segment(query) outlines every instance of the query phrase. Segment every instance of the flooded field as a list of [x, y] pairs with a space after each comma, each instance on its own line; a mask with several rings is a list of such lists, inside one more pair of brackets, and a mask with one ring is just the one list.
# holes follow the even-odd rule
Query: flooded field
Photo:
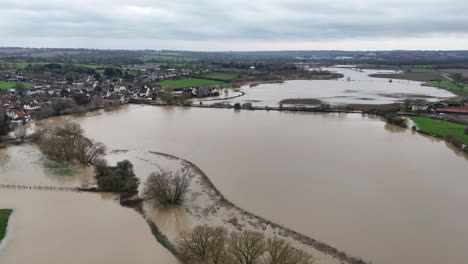
[[[24, 264], [35, 263], [39, 264], [62, 263], [80, 264], [85, 263], [179, 263], [176, 259], [154, 239], [146, 222], [140, 214], [131, 209], [121, 207], [111, 194], [98, 194], [27, 190], [16, 190], [0, 189], [0, 208], [10, 208], [14, 210], [8, 230], [6, 239], [0, 244], [0, 264]], [[77, 174], [70, 176], [58, 175], [43, 167], [43, 160], [37, 148], [27, 145], [0, 149], [0, 184], [55, 186], [78, 186], [89, 181], [92, 176], [90, 169], [77, 169]]]
[[[333, 245], [354, 255], [379, 263], [434, 264], [444, 262], [461, 263], [468, 257], [467, 248], [468, 233], [463, 220], [468, 210], [468, 197], [466, 193], [468, 162], [444, 143], [386, 124], [378, 119], [354, 114], [326, 114], [243, 111], [167, 107], [129, 106], [120, 110], [78, 120], [90, 138], [103, 142], [112, 150], [128, 150], [129, 158], [141, 161], [136, 166], [136, 175], [145, 177], [154, 167], [144, 165], [142, 152], [155, 151], [169, 153], [192, 161], [200, 167], [226, 197], [243, 208]], [[118, 160], [126, 155], [122, 153], [110, 159]], [[185, 219], [179, 219], [180, 226], [186, 223]]]
[[455, 96], [447, 91], [431, 87], [421, 86], [420, 82], [401, 80], [393, 80], [369, 77], [369, 74], [386, 71], [369, 70], [357, 71], [353, 69], [335, 68], [329, 68], [328, 70], [344, 74], [343, 78], [336, 80], [301, 80], [287, 81], [283, 83], [278, 83], [262, 84], [253, 87], [245, 86], [240, 89], [245, 92], [245, 95], [228, 101], [231, 103], [241, 102], [240, 103], [250, 102], [254, 105], [264, 106], [265, 105], [274, 106], [279, 104], [281, 100], [301, 98], [317, 99], [329, 104], [335, 105], [340, 104], [387, 104], [402, 101], [408, 98], [413, 99], [423, 99], [429, 101], [437, 101]]

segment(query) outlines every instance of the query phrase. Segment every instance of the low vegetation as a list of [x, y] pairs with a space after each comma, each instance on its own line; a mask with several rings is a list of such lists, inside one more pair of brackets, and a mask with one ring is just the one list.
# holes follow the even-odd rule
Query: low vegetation
[[458, 142], [468, 146], [468, 134], [466, 133], [468, 126], [466, 125], [439, 120], [423, 117], [413, 117], [412, 119], [417, 125], [420, 130], [427, 133], [432, 135], [436, 135], [440, 137], [454, 140], [456, 142], [451, 142], [455, 144]]
[[231, 81], [237, 78], [238, 76], [237, 74], [229, 73], [210, 73], [203, 76], [209, 78], [213, 79], [217, 79], [227, 81]]
[[118, 162], [116, 166], [108, 166], [106, 162], [101, 162], [95, 165], [96, 177], [98, 185], [100, 191], [112, 192], [123, 193], [137, 193], [139, 184], [139, 180], [136, 176], [133, 169], [133, 164], [127, 160], [123, 160], [125, 161]]
[[6, 234], [6, 230], [8, 225], [8, 221], [12, 211], [11, 209], [0, 209], [0, 241], [4, 238]]
[[[0, 89], [9, 89], [14, 88], [19, 85], [17, 84], [19, 83], [11, 82], [10, 82], [0, 81]], [[34, 86], [34, 84], [33, 83], [23, 82], [20, 84], [25, 87], [27, 89], [33, 88]]]
[[454, 91], [458, 91], [467, 92], [468, 94], [468, 86], [458, 85], [453, 82], [448, 80], [443, 80], [445, 81], [430, 81], [425, 83], [425, 85], [431, 86], [434, 87], [442, 88]]
[[189, 87], [211, 86], [215, 86], [218, 85], [227, 89], [230, 85], [220, 81], [204, 79], [196, 78], [183, 78], [185, 79], [173, 80], [168, 80], [161, 82], [155, 83], [155, 84], [164, 86], [168, 86], [173, 88], [175, 89], [179, 89]]
[[407, 123], [405, 118], [398, 115], [392, 112], [385, 114], [385, 116], [384, 116], [388, 123], [402, 127], [406, 128], [407, 127]]
[[225, 228], [219, 227], [211, 227], [207, 225], [196, 226], [192, 231], [183, 234], [176, 240], [177, 250], [186, 263], [225, 264], [308, 264], [313, 263], [313, 258], [308, 254], [301, 250], [295, 248], [289, 243], [276, 237], [266, 239], [262, 233], [250, 231], [245, 231], [239, 232], [235, 231], [229, 234]]
[[182, 203], [186, 194], [189, 190], [190, 180], [190, 176], [187, 171], [172, 173], [174, 172], [163, 171], [151, 173], [145, 183], [142, 197], [146, 200], [152, 200], [156, 205], [169, 206], [174, 205], [178, 205]]
[[94, 142], [84, 136], [84, 132], [78, 123], [68, 121], [57, 127], [53, 128], [45, 128], [35, 133], [32, 138], [38, 145], [43, 153], [50, 159], [59, 163], [67, 165], [79, 164], [86, 165], [90, 165], [101, 162], [101, 158], [106, 154], [106, 147], [101, 143]]
[[77, 172], [75, 168], [61, 164], [60, 163], [49, 160], [46, 160], [44, 163], [44, 167], [52, 173], [52, 174], [62, 176], [72, 176], [76, 174]]

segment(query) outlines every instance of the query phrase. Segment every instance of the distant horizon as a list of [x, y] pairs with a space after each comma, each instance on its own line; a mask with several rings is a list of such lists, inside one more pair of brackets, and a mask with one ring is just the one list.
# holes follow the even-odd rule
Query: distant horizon
[[309, 52], [313, 51], [322, 52], [328, 52], [332, 51], [341, 52], [387, 52], [406, 51], [437, 52], [464, 52], [464, 51], [468, 52], [468, 48], [466, 49], [393, 49], [383, 50], [379, 49], [371, 50], [355, 50], [333, 49], [293, 49], [271, 50], [195, 50], [173, 49], [136, 49], [114, 48], [98, 48], [76, 47], [38, 47], [16, 46], [0, 46], [0, 49], [61, 49], [84, 50], [89, 50], [112, 51], [120, 51], [118, 50], [127, 51], [164, 51], [187, 52], [212, 53], [227, 53], [250, 52]]

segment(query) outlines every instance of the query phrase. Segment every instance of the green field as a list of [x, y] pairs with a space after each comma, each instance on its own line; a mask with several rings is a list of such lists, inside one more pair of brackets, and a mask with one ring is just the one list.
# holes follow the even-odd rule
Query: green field
[[224, 88], [228, 88], [232, 85], [231, 84], [227, 84], [223, 82], [205, 79], [193, 78], [184, 78], [186, 79], [174, 80], [166, 80], [162, 82], [158, 82], [153, 84], [165, 86], [169, 86], [175, 89], [190, 87], [210, 86], [214, 86], [218, 85]]
[[238, 76], [237, 74], [225, 73], [210, 73], [203, 76], [209, 78], [224, 80], [227, 81], [235, 80], [234, 79], [238, 78]]
[[436, 81], [430, 81], [425, 83], [425, 85], [442, 88], [450, 90], [467, 92], [468, 94], [468, 88], [466, 85], [463, 89], [463, 90], [458, 86], [452, 82], [448, 80], [443, 80], [445, 81], [441, 81], [440, 83]]
[[10, 209], [0, 209], [0, 241], [5, 237], [6, 233], [6, 229], [8, 224], [8, 220], [12, 212], [12, 210]]
[[412, 119], [417, 125], [419, 129], [427, 133], [437, 135], [442, 137], [451, 136], [463, 142], [463, 144], [468, 145], [468, 135], [464, 135], [464, 131], [468, 126], [466, 125], [439, 120], [423, 117], [413, 117]]
[[[12, 88], [16, 86], [16, 83], [12, 82], [10, 82], [0, 81], [0, 89], [8, 89]], [[23, 82], [22, 84], [28, 89], [29, 89], [35, 86], [33, 85], [35, 84]]]

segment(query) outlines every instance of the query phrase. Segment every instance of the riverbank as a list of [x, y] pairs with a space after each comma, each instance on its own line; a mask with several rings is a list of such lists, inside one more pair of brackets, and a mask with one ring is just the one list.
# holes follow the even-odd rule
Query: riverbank
[[425, 117], [412, 117], [411, 119], [415, 122], [417, 131], [424, 134], [434, 137], [443, 139], [453, 145], [458, 149], [468, 154], [468, 125], [459, 124]]
[[[289, 241], [299, 247], [307, 249], [314, 257], [318, 263], [339, 263], [362, 264], [367, 262], [352, 256], [329, 245], [280, 225], [241, 208], [228, 200], [215, 186], [209, 178], [200, 168], [190, 161], [168, 154], [159, 152], [149, 151], [150, 154], [161, 157], [180, 162], [182, 168], [190, 171], [191, 178], [190, 191], [183, 205], [188, 216], [191, 220], [192, 224], [206, 224], [223, 226], [230, 230], [252, 230], [264, 233], [268, 236], [279, 236]], [[177, 232], [172, 232], [160, 227], [162, 233], [167, 232], [167, 241], [172, 244], [177, 238]], [[145, 205], [146, 218], [150, 218], [154, 209], [149, 205]], [[181, 219], [172, 219], [177, 223]], [[155, 226], [159, 226], [156, 220]]]
[[0, 242], [4, 239], [8, 225], [9, 218], [11, 215], [13, 211], [12, 209], [0, 209]]

